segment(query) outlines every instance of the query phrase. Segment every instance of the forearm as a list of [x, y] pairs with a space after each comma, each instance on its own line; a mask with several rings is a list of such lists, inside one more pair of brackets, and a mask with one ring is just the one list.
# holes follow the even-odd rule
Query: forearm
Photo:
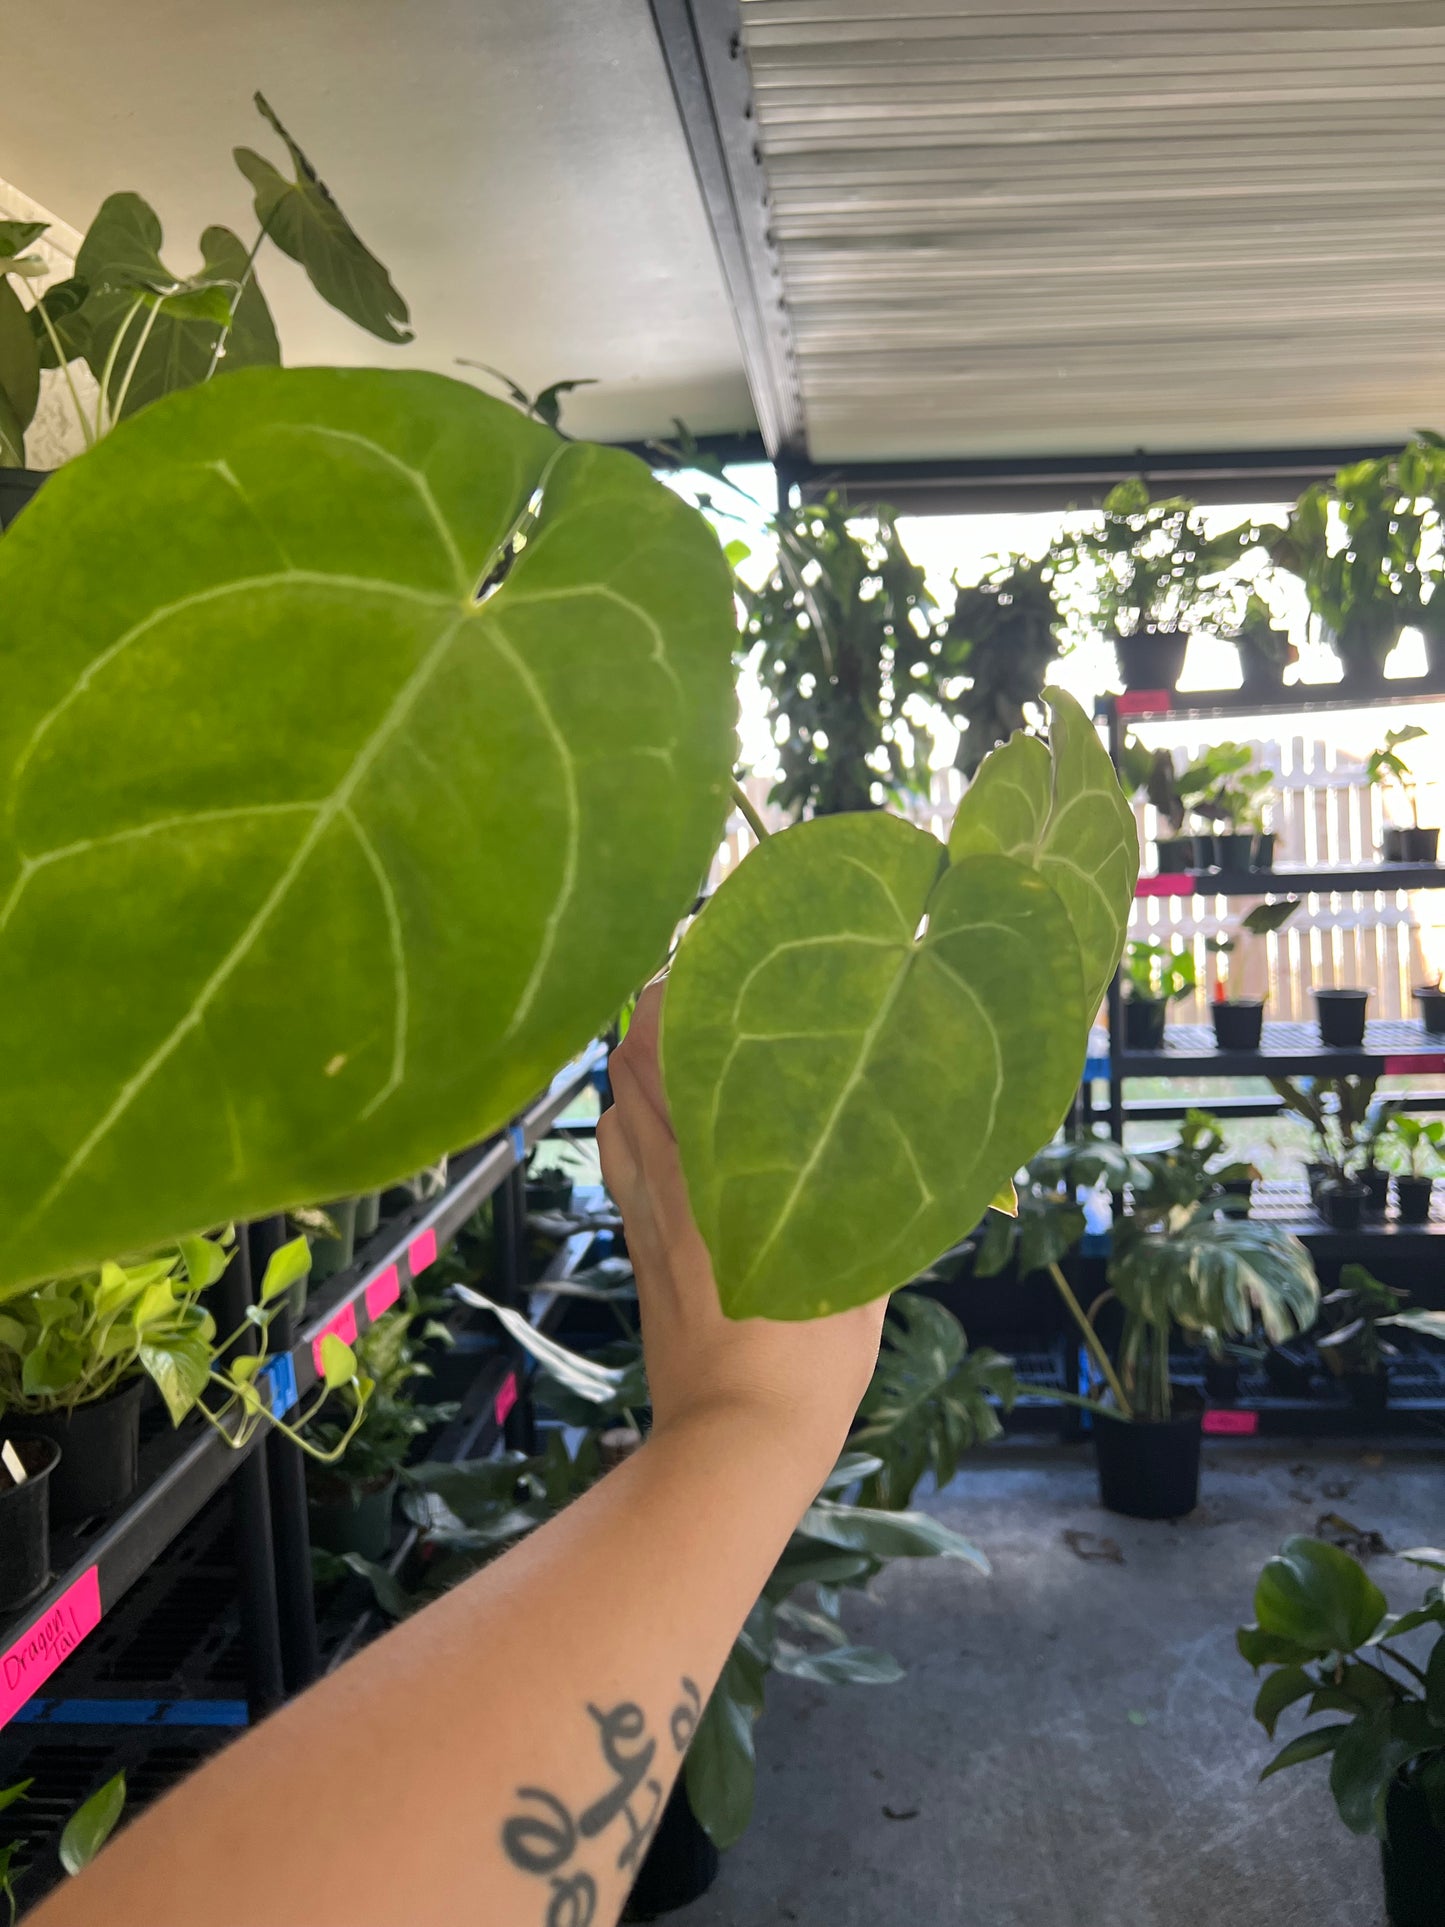
[[833, 1440], [781, 1435], [753, 1413], [699, 1411], [654, 1439], [556, 1520], [231, 1748], [128, 1830], [91, 1870], [41, 1908], [35, 1927], [190, 1927], [203, 1892], [208, 1920], [250, 1922], [256, 1907], [255, 1875], [227, 1883], [218, 1868], [264, 1868], [265, 1913], [279, 1927], [606, 1927], [616, 1916], [677, 1770], [696, 1709], [706, 1701], [737, 1631], [829, 1465]]

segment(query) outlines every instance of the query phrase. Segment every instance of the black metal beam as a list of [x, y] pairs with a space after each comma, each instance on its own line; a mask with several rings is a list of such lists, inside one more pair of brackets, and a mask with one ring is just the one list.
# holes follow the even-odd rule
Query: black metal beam
[[735, 318], [749, 386], [766, 448], [772, 455], [804, 449], [804, 425], [800, 386], [776, 253], [772, 243], [766, 181], [757, 144], [750, 77], [742, 45], [740, 9], [736, 0], [650, 0], [653, 17]]

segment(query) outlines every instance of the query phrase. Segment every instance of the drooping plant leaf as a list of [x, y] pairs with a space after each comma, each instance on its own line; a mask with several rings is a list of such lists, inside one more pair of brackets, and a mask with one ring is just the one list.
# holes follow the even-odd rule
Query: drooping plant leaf
[[1315, 1655], [1352, 1651], [1366, 1643], [1386, 1615], [1386, 1599], [1358, 1562], [1334, 1545], [1302, 1536], [1294, 1536], [1266, 1563], [1257, 1582], [1254, 1603], [1258, 1627]]
[[10, 411], [22, 434], [33, 420], [38, 402], [41, 370], [39, 353], [26, 310], [9, 281], [0, 272], [0, 389], [5, 395]]
[[710, 1250], [724, 1308], [733, 1316], [811, 1317], [877, 1297], [915, 1275], [977, 1224], [1000, 1187], [1058, 1127], [1080, 1076], [1090, 1020], [1117, 954], [1137, 866], [1137, 835], [1102, 746], [1072, 698], [1052, 692], [1057, 763], [1052, 789], [1048, 749], [1022, 738], [994, 755], [1024, 770], [1026, 834], [1008, 834], [1023, 855], [1001, 854], [1000, 810], [976, 807], [974, 847], [945, 851], [930, 834], [882, 813], [814, 819], [771, 838], [729, 877], [685, 938], [672, 971], [662, 1021], [666, 1085], [694, 1211]]
[[59, 1843], [59, 1856], [67, 1874], [77, 1874], [90, 1862], [103, 1846], [121, 1817], [126, 1802], [126, 1781], [124, 1771], [118, 1773], [85, 1801], [68, 1820]]
[[[658, 961], [718, 842], [731, 757], [731, 579], [711, 529], [632, 457], [559, 439], [467, 385], [424, 374], [254, 370], [166, 399], [63, 468], [0, 544], [7, 700], [0, 715], [0, 1025], [9, 1059], [0, 1116], [5, 1221], [0, 1280], [40, 1277], [221, 1222], [375, 1188], [498, 1126], [598, 1030]], [[495, 592], [475, 597], [538, 485], [543, 494], [526, 548]]]
[[270, 240], [303, 266], [317, 291], [330, 305], [385, 342], [401, 344], [411, 340], [408, 309], [383, 266], [359, 238], [324, 183], [260, 92], [253, 97], [258, 110], [286, 145], [296, 173], [290, 181], [268, 161], [247, 147], [233, 150], [235, 162], [255, 190], [255, 210]]

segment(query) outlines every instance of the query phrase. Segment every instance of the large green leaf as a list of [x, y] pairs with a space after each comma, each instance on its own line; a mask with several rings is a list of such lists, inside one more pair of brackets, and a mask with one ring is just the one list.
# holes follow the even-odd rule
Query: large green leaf
[[751, 1687], [744, 1675], [744, 1664], [735, 1647], [702, 1715], [688, 1751], [685, 1769], [687, 1793], [694, 1815], [718, 1847], [730, 1847], [743, 1835], [751, 1817], [755, 1791], [755, 1763], [752, 1731], [754, 1712]]
[[246, 148], [233, 149], [235, 161], [255, 191], [255, 210], [270, 240], [303, 266], [319, 294], [333, 307], [384, 341], [400, 344], [412, 340], [407, 307], [380, 261], [363, 244], [313, 167], [261, 94], [253, 96], [258, 110], [286, 144], [296, 172], [291, 182], [263, 157]]
[[[8, 1066], [0, 1103], [0, 1280], [41, 1276], [218, 1223], [373, 1188], [493, 1129], [529, 1098], [656, 964], [717, 843], [732, 752], [731, 577], [708, 525], [628, 455], [560, 440], [468, 386], [426, 374], [255, 370], [167, 399], [61, 470], [0, 544], [7, 699], [0, 718], [0, 1042]], [[475, 595], [538, 487], [542, 497], [527, 545], [499, 587]]]
[[1261, 1629], [1314, 1654], [1352, 1651], [1368, 1641], [1386, 1614], [1386, 1599], [1359, 1564], [1336, 1546], [1302, 1536], [1294, 1536], [1266, 1563], [1257, 1582], [1254, 1601], [1257, 1621]]
[[[668, 1094], [694, 1211], [710, 1250], [724, 1308], [732, 1316], [810, 1317], [869, 1300], [905, 1282], [971, 1229], [1008, 1178], [1057, 1128], [1077, 1086], [1103, 968], [1102, 914], [1090, 896], [1082, 913], [1071, 877], [1075, 862], [1106, 882], [1111, 927], [1121, 931], [1138, 856], [1131, 818], [1117, 818], [1112, 847], [1095, 829], [1092, 808], [1116, 782], [1104, 751], [1071, 698], [1052, 695], [1059, 760], [1047, 809], [1080, 834], [1077, 853], [1066, 827], [1020, 856], [944, 850], [930, 834], [885, 814], [817, 818], [770, 838], [725, 882], [679, 948], [663, 1013], [663, 1053]], [[978, 780], [1023, 746], [1028, 770], [1049, 754], [1021, 738], [985, 762]]]
[[38, 346], [32, 333], [26, 310], [8, 279], [0, 274], [0, 387], [21, 430], [28, 428], [34, 416], [38, 402], [41, 370]]

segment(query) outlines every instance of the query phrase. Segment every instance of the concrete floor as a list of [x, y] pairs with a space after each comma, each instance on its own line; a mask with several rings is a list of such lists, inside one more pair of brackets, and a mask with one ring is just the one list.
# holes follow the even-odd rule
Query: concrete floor
[[[1328, 1796], [1326, 1764], [1312, 1763], [1255, 1784], [1273, 1748], [1249, 1716], [1255, 1680], [1232, 1646], [1261, 1564], [1290, 1532], [1312, 1532], [1321, 1513], [1335, 1511], [1396, 1547], [1439, 1542], [1445, 1527], [1445, 1457], [1421, 1447], [1380, 1452], [1340, 1443], [1208, 1447], [1200, 1510], [1178, 1525], [1134, 1523], [1101, 1512], [1087, 1449], [1005, 1444], [924, 1504], [984, 1549], [995, 1569], [988, 1580], [951, 1561], [900, 1561], [848, 1610], [854, 1636], [896, 1652], [909, 1676], [893, 1687], [829, 1689], [775, 1677], [757, 1735], [760, 1770], [755, 1821], [709, 1895], [675, 1918], [696, 1927], [1248, 1927], [1384, 1927], [1377, 1849], [1341, 1826]], [[1370, 1564], [1396, 1611], [1419, 1602], [1423, 1575], [1388, 1556]], [[1066, 1530], [1114, 1540], [1124, 1562], [1081, 1558], [1064, 1537]]]

